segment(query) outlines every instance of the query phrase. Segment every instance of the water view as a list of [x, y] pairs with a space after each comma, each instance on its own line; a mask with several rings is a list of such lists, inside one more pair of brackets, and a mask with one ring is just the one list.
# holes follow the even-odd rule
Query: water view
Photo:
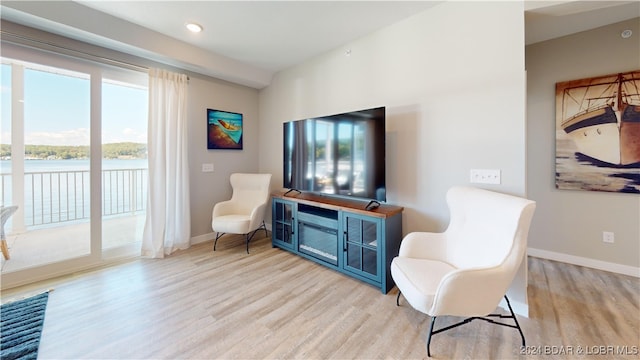
[[[60, 171], [68, 171], [89, 170], [89, 159], [69, 159], [67, 160], [24, 160], [25, 172], [37, 172]], [[123, 169], [136, 169], [147, 168], [147, 159], [102, 159], [102, 166], [103, 170]], [[0, 165], [1, 173], [4, 174], [11, 173], [12, 160], [0, 160]]]
[[[11, 160], [0, 160], [1, 169], [0, 182], [0, 203], [6, 206], [22, 204], [24, 215], [24, 226], [35, 227], [50, 224], [88, 219], [90, 214], [90, 186], [89, 159], [70, 159], [68, 160], [25, 160], [24, 190], [24, 202], [12, 200], [12, 190]], [[102, 211], [104, 216], [138, 213], [144, 211], [146, 204], [147, 178], [147, 159], [102, 159]]]

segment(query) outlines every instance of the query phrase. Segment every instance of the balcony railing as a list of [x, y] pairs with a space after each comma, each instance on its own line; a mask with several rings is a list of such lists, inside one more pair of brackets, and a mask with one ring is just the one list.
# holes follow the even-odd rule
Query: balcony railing
[[[90, 217], [90, 191], [89, 170], [24, 172], [24, 226], [29, 227], [87, 219]], [[135, 214], [146, 210], [148, 169], [128, 169], [102, 170], [102, 216], [108, 216], [130, 213]], [[13, 178], [11, 173], [2, 173], [0, 177], [0, 203], [7, 205], [17, 205], [21, 202], [11, 200], [12, 184]]]

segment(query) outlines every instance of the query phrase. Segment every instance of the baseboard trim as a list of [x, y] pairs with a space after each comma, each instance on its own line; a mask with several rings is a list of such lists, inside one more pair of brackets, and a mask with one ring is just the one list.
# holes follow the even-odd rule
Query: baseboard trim
[[216, 234], [213, 232], [205, 234], [204, 234], [193, 237], [191, 237], [190, 241], [191, 245], [193, 245], [215, 240]]
[[532, 248], [528, 248], [528, 255], [535, 257], [567, 263], [596, 269], [616, 273], [640, 278], [640, 267], [636, 267], [587, 258], [550, 251]]

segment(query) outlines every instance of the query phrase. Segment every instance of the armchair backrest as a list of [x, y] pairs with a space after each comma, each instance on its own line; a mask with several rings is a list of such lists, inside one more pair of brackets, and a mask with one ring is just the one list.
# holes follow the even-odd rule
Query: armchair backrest
[[268, 202], [270, 194], [270, 186], [271, 174], [259, 174], [235, 173], [231, 175], [230, 180], [233, 191], [231, 201], [234, 201], [236, 209], [242, 209], [242, 212], [249, 214], [255, 208]]
[[508, 275], [505, 281], [510, 277], [507, 284], [512, 280], [525, 254], [529, 229], [536, 203], [527, 199], [471, 187], [452, 187], [447, 194], [447, 201], [450, 211], [451, 220], [446, 231], [447, 241], [447, 261], [459, 268], [501, 267], [501, 271]]

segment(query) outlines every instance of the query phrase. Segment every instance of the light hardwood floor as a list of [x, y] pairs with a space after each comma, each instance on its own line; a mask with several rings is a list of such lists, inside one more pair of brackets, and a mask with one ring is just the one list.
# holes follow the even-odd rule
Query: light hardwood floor
[[[211, 243], [200, 244], [161, 260], [141, 259], [106, 268], [3, 292], [3, 300], [42, 288], [55, 287], [49, 298], [39, 355], [41, 359], [311, 359], [401, 359], [426, 358], [425, 341], [430, 317], [413, 310], [401, 297], [401, 307], [395, 305], [396, 288], [384, 296], [376, 288], [271, 246], [269, 238], [261, 238], [251, 242], [251, 254], [247, 255], [240, 237], [227, 236], [218, 242], [218, 251], [213, 252]], [[639, 358], [640, 334], [640, 279], [536, 258], [529, 258], [529, 318], [518, 317], [529, 345], [527, 357], [520, 353], [520, 339], [516, 330], [479, 321], [433, 336], [431, 350], [434, 359], [588, 358], [594, 356], [599, 359]], [[459, 319], [444, 319], [438, 325], [445, 325]], [[578, 347], [587, 352], [578, 356]]]

